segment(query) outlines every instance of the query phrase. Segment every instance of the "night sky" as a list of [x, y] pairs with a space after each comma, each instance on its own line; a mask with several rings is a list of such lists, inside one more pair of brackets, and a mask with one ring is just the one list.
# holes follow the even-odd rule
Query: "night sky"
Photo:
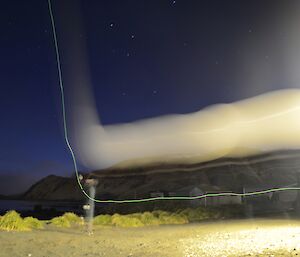
[[[80, 35], [86, 40], [91, 80], [100, 117], [103, 124], [121, 123], [173, 113], [191, 113], [214, 103], [226, 103], [282, 88], [297, 87], [298, 72], [291, 73], [291, 66], [295, 68], [296, 62], [289, 63], [289, 57], [296, 53], [299, 37], [296, 32], [300, 14], [298, 1], [274, 1], [254, 0], [244, 1], [152, 0], [113, 0], [107, 1], [93, 0], [80, 2], [84, 33]], [[70, 154], [64, 142], [59, 88], [54, 46], [47, 1], [43, 0], [18, 1], [14, 0], [2, 0], [0, 8], [0, 26], [1, 30], [0, 51], [1, 88], [0, 101], [1, 132], [0, 137], [0, 194], [22, 192], [34, 181], [50, 174], [65, 175], [70, 176], [74, 173]], [[53, 0], [54, 16], [58, 15], [62, 0]], [[62, 33], [57, 40], [64, 41]]]

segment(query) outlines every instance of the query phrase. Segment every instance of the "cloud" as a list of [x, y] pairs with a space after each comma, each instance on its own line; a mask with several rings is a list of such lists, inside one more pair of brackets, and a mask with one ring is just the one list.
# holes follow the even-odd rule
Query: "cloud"
[[224, 156], [238, 156], [286, 148], [298, 148], [300, 144], [300, 90], [292, 89], [272, 92], [248, 99], [229, 104], [221, 104], [208, 107], [198, 112], [182, 115], [170, 115], [123, 124], [104, 126], [99, 121], [96, 109], [90, 104], [87, 98], [83, 105], [77, 105], [74, 115], [74, 125], [73, 130], [76, 140], [74, 140], [76, 151], [83, 163], [93, 168], [101, 168], [110, 166], [123, 161], [142, 159], [166, 161], [182, 160], [195, 161], [210, 160]]

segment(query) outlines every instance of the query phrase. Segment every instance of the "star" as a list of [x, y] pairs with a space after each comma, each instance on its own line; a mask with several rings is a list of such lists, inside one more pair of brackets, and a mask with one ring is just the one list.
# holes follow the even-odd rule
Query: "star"
[[112, 28], [113, 26], [114, 28], [114, 23], [112, 21], [109, 26]]
[[135, 37], [135, 35], [131, 35], [131, 39], [134, 39]]

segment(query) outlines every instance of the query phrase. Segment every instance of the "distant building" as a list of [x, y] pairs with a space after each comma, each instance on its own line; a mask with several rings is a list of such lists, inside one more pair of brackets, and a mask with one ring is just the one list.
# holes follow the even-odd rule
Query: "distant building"
[[[196, 186], [190, 186], [179, 189], [181, 190], [169, 192], [166, 194], [169, 196], [187, 196], [191, 197], [202, 196], [211, 193], [217, 193], [224, 192], [219, 188], [215, 186], [206, 185], [204, 184]], [[205, 206], [214, 205], [237, 204], [241, 204], [242, 202], [242, 197], [240, 196], [215, 196], [213, 197], [200, 197], [195, 199], [191, 199], [190, 202], [192, 206]]]

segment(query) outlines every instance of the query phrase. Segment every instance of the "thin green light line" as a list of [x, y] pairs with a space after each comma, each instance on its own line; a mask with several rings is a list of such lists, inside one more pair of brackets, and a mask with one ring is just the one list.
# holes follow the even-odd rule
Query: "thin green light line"
[[56, 30], [54, 18], [52, 9], [51, 0], [48, 0], [48, 4], [51, 21], [52, 28], [53, 34], [53, 38], [54, 40], [56, 57], [57, 65], [59, 80], [61, 95], [62, 111], [63, 119], [64, 135], [65, 141], [69, 150], [71, 154], [74, 166], [77, 179], [78, 182], [81, 189], [82, 190], [84, 191], [79, 179], [77, 165], [75, 155], [73, 150], [69, 142], [68, 135], [68, 133], [66, 119], [65, 100], [63, 83], [62, 76], [61, 66], [59, 50], [57, 38], [56, 34]]
[[200, 199], [208, 197], [232, 196], [248, 196], [264, 194], [274, 192], [292, 190], [300, 190], [300, 188], [296, 187], [291, 187], [293, 188], [275, 188], [259, 191], [250, 192], [246, 193], [223, 192], [217, 193], [209, 193], [201, 195], [195, 196], [184, 196], [164, 197], [156, 197], [137, 199], [116, 200], [101, 200], [89, 198], [96, 202], [101, 203], [135, 203], [152, 201], [161, 200], [191, 200]]
[[60, 58], [58, 42], [56, 32], [55, 22], [53, 13], [52, 9], [51, 0], [48, 0], [48, 5], [52, 28], [56, 57], [60, 89], [61, 93], [62, 111], [64, 132], [64, 136], [66, 144], [71, 154], [76, 176], [78, 184], [83, 194], [89, 199], [95, 202], [100, 203], [136, 203], [153, 201], [160, 200], [191, 200], [200, 199], [208, 197], [231, 196], [248, 196], [264, 194], [274, 192], [284, 191], [291, 190], [300, 190], [299, 186], [297, 187], [275, 188], [259, 191], [250, 192], [246, 193], [222, 192], [218, 193], [209, 193], [201, 195], [195, 196], [184, 196], [162, 197], [154, 197], [138, 199], [114, 200], [101, 200], [92, 198], [88, 194], [84, 189], [80, 181], [75, 154], [70, 144], [68, 137], [68, 132], [66, 118], [65, 101], [65, 97], [63, 83], [62, 75]]

